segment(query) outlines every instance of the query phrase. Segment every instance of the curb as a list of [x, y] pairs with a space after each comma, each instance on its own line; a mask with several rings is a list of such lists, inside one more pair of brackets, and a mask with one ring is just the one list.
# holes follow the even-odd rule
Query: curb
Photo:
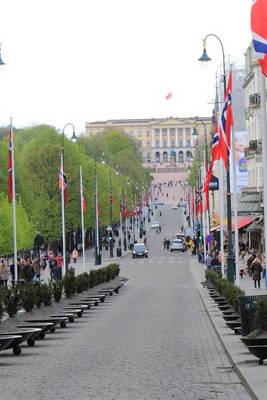
[[233, 371], [235, 371], [240, 379], [241, 379], [242, 383], [245, 387], [252, 398], [254, 400], [260, 400], [258, 396], [255, 393], [253, 389], [243, 374], [239, 367], [235, 362], [230, 352], [224, 342], [210, 313], [207, 306], [203, 296], [201, 292], [200, 288], [197, 288], [199, 295], [204, 306], [206, 312], [209, 318], [217, 336], [221, 343], [229, 360], [232, 365]]

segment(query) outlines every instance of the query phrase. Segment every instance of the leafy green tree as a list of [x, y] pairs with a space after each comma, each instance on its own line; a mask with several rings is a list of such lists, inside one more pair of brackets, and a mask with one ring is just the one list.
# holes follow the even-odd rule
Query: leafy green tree
[[[1, 222], [0, 227], [0, 254], [9, 254], [13, 253], [13, 228], [12, 209], [12, 205], [3, 194], [0, 197], [0, 218]], [[20, 250], [32, 248], [35, 235], [35, 229], [34, 224], [30, 223], [27, 215], [20, 201], [16, 205], [16, 216], [17, 238], [17, 247], [18, 251]]]

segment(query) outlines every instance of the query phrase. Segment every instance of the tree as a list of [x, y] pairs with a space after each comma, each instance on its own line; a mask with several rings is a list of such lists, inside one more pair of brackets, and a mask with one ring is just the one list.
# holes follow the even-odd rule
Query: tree
[[[0, 197], [0, 218], [1, 222], [0, 227], [0, 254], [4, 255], [13, 253], [13, 227], [12, 208], [12, 204], [8, 201], [7, 197], [2, 194]], [[17, 250], [30, 249], [33, 245], [35, 234], [35, 229], [34, 224], [30, 223], [27, 215], [20, 201], [17, 202], [16, 213], [17, 237]]]

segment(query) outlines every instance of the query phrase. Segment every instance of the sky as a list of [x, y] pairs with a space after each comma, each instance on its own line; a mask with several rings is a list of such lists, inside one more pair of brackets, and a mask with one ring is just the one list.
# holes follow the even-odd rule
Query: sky
[[[226, 59], [239, 65], [244, 63], [244, 54], [251, 41], [250, 24], [250, 14], [251, 0], [75, 0], [0, 0], [0, 42], [2, 46], [1, 55], [5, 65], [0, 67], [0, 126], [7, 126], [12, 115], [14, 126], [18, 128], [45, 123], [62, 130], [66, 123], [74, 123], [78, 134], [84, 132], [86, 122], [126, 118], [140, 118], [210, 116], [215, 95], [215, 72], [222, 63], [222, 54], [219, 42], [211, 36], [207, 42], [207, 53], [213, 60], [204, 68], [198, 60], [202, 53], [202, 38], [211, 33], [218, 35], [223, 43]], [[171, 99], [164, 100], [169, 92], [173, 93]]]

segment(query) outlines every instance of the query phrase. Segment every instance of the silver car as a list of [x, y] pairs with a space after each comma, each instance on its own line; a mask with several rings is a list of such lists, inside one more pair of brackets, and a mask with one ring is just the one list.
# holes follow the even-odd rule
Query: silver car
[[170, 252], [175, 251], [183, 251], [183, 253], [186, 249], [186, 246], [184, 241], [181, 239], [176, 239], [172, 240], [172, 241], [170, 245]]

